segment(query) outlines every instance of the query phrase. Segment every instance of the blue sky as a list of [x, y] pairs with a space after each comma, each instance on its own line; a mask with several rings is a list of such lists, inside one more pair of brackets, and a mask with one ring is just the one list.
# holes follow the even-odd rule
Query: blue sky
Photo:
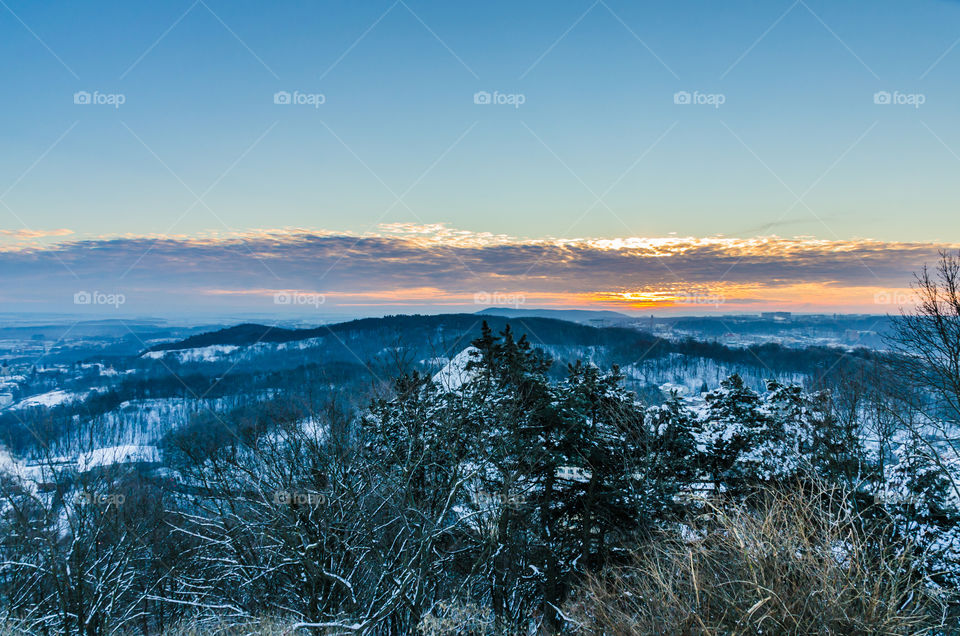
[[[176, 236], [184, 240], [279, 228], [352, 236], [382, 233], [383, 224], [433, 226], [513, 237], [516, 241], [640, 237], [809, 237], [813, 239], [951, 244], [960, 241], [955, 176], [960, 164], [957, 78], [960, 55], [960, 3], [928, 0], [894, 1], [584, 2], [260, 2], [232, 1], [41, 3], [4, 0], [0, 5], [0, 78], [5, 98], [0, 103], [0, 228], [12, 249], [57, 249], [61, 242], [109, 237]], [[276, 91], [323, 95], [323, 105], [274, 104]], [[522, 106], [474, 103], [477, 91], [522, 96]], [[122, 96], [123, 105], [74, 104], [75, 92]], [[99, 287], [129, 285], [105, 265]], [[674, 103], [682, 90], [694, 97], [723, 105]], [[881, 90], [898, 99], [923, 105], [874, 103]], [[535, 280], [510, 283], [530, 291]], [[837, 271], [833, 284], [852, 278]]]

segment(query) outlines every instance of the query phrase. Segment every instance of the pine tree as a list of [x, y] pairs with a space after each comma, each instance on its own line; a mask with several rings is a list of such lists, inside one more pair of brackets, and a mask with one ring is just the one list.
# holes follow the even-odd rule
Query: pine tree
[[546, 376], [551, 361], [532, 348], [525, 336], [516, 338], [508, 325], [498, 338], [484, 321], [481, 334], [472, 344], [480, 353], [466, 365], [468, 379], [460, 392], [472, 419], [476, 421], [480, 451], [476, 461], [481, 467], [480, 482], [486, 495], [501, 504], [486, 546], [488, 574], [494, 615], [500, 628], [515, 627], [525, 623], [534, 611], [543, 612], [544, 590], [557, 591], [560, 579], [560, 569], [549, 548], [552, 488], [557, 466], [555, 451], [548, 442], [549, 431], [556, 426], [556, 411], [550, 386]]
[[752, 454], [770, 434], [771, 424], [769, 416], [764, 412], [759, 395], [744, 384], [740, 376], [735, 374], [721, 382], [721, 387], [705, 395], [706, 408], [698, 427], [697, 436], [698, 449], [701, 453], [707, 474], [718, 491], [742, 492], [749, 489], [762, 473], [762, 463], [756, 455]]
[[960, 501], [952, 479], [945, 471], [958, 472], [956, 466], [944, 465], [927, 443], [913, 437], [902, 446], [898, 463], [891, 469], [886, 487], [887, 507], [895, 522], [897, 530], [907, 539], [918, 554], [925, 573], [943, 587], [954, 590], [960, 588]]
[[676, 392], [671, 392], [668, 400], [661, 405], [647, 408], [644, 415], [644, 435], [642, 446], [641, 476], [644, 489], [644, 505], [642, 513], [649, 521], [669, 518], [681, 511], [675, 496], [683, 489], [693, 484], [698, 475], [698, 459], [695, 436], [696, 430], [696, 418]]
[[634, 405], [633, 397], [622, 388], [622, 377], [617, 369], [610, 373], [603, 373], [596, 367], [578, 362], [568, 368], [568, 378], [557, 387], [557, 400], [560, 411], [560, 428], [553, 433], [562, 477], [560, 495], [564, 513], [567, 517], [562, 524], [579, 526], [579, 565], [591, 570], [603, 564], [607, 536], [616, 531], [629, 532], [637, 525], [636, 502], [632, 496], [634, 479], [640, 462], [643, 439], [642, 414]]
[[647, 450], [642, 411], [636, 407], [634, 397], [623, 388], [619, 370], [604, 374], [595, 366], [578, 363], [569, 367], [567, 379], [553, 386], [546, 378], [550, 362], [507, 327], [497, 338], [485, 324], [480, 337], [472, 343], [480, 353], [468, 366], [470, 379], [462, 388], [479, 420], [489, 470], [484, 472], [485, 486], [501, 500], [518, 501], [519, 505], [503, 507], [496, 530], [497, 541], [492, 560], [494, 615], [520, 617], [502, 596], [508, 589], [514, 599], [522, 595], [526, 583], [536, 583], [530, 591], [547, 630], [558, 629], [561, 622], [555, 611], [565, 600], [576, 571], [601, 568], [607, 561], [615, 538], [633, 532], [642, 521], [639, 478]]
[[752, 477], [758, 481], [784, 480], [795, 479], [810, 469], [809, 455], [813, 446], [813, 427], [811, 422], [808, 396], [799, 385], [785, 385], [772, 380], [767, 382], [767, 392], [763, 400], [763, 406], [768, 416], [765, 429], [754, 432], [754, 448], [741, 458], [741, 462], [750, 461], [753, 465]]

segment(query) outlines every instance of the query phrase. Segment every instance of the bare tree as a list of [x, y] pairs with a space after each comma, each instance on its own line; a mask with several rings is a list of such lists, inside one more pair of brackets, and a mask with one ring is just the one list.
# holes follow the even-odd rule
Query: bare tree
[[916, 309], [912, 312], [901, 310], [901, 315], [894, 320], [894, 332], [890, 340], [893, 350], [900, 354], [894, 370], [900, 379], [912, 385], [915, 391], [903, 393], [896, 412], [901, 424], [927, 446], [941, 469], [951, 480], [955, 493], [960, 497], [956, 466], [960, 460], [960, 355], [960, 254], [941, 252], [939, 260], [932, 270], [926, 264], [916, 277], [913, 287], [917, 296]]
[[158, 554], [148, 534], [163, 525], [159, 515], [162, 505], [156, 491], [134, 471], [121, 467], [79, 473], [74, 464], [47, 457], [35, 465], [29, 478], [16, 474], [0, 476], [0, 590], [4, 617], [35, 633], [55, 633], [97, 636], [119, 630], [152, 630], [147, 600], [160, 577], [148, 576]]
[[458, 556], [457, 537], [470, 520], [454, 510], [474, 472], [447, 456], [453, 445], [440, 438], [445, 429], [432, 423], [447, 420], [431, 408], [444, 408], [435, 396], [422, 405], [423, 387], [416, 399], [385, 402], [371, 414], [373, 433], [333, 427], [334, 412], [274, 424], [260, 437], [230, 444], [186, 467], [184, 494], [192, 495], [193, 505], [182, 509], [175, 530], [196, 543], [189, 554], [190, 570], [184, 573], [188, 584], [164, 600], [193, 608], [199, 617], [214, 621], [224, 616], [245, 619], [272, 614], [314, 633], [411, 633], [437, 600], [454, 584], [453, 563]]

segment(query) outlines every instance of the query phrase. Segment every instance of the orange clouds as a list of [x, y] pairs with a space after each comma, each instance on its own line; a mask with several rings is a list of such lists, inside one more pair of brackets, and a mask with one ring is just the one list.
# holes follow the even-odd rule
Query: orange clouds
[[936, 258], [938, 249], [955, 249], [957, 245], [797, 238], [653, 237], [526, 239], [457, 230], [442, 226], [388, 225], [373, 233], [358, 235], [296, 229], [256, 230], [189, 237], [119, 237], [64, 241], [21, 249], [0, 247], [0, 295], [36, 307], [50, 297], [52, 305], [80, 289], [112, 289], [126, 294], [129, 308], [183, 304], [192, 307], [229, 307], [271, 312], [278, 310], [275, 294], [310, 297], [327, 311], [336, 307], [423, 311], [471, 310], [485, 306], [597, 307], [639, 311], [668, 311], [694, 314], [753, 311], [778, 308], [800, 311], [885, 313], [909, 302], [908, 286], [913, 271]]

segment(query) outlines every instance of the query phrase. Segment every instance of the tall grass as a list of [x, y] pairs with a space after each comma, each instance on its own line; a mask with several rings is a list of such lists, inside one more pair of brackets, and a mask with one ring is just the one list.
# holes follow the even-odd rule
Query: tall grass
[[950, 633], [941, 626], [944, 600], [935, 596], [913, 568], [904, 546], [885, 543], [876, 533], [868, 533], [858, 517], [842, 516], [837, 511], [849, 508], [823, 490], [813, 496], [771, 491], [754, 507], [714, 503], [694, 524], [691, 532], [652, 540], [634, 550], [630, 563], [589, 577], [567, 613], [588, 633], [614, 636], [649, 634], [861, 634], [882, 635]]

